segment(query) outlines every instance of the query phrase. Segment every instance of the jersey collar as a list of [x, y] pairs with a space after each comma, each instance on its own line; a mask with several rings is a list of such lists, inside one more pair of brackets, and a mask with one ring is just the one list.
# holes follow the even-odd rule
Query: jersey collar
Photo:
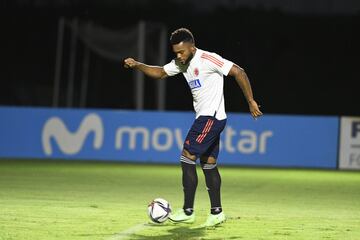
[[200, 54], [200, 52], [201, 50], [197, 48], [196, 47], [196, 51], [192, 59], [190, 60], [189, 65], [195, 60], [193, 59], [199, 58]]

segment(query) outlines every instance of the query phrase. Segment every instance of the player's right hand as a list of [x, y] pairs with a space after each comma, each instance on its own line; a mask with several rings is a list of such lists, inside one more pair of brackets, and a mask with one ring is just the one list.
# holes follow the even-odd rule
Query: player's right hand
[[124, 67], [127, 68], [133, 68], [137, 66], [138, 64], [139, 63], [132, 58], [126, 58], [124, 61]]

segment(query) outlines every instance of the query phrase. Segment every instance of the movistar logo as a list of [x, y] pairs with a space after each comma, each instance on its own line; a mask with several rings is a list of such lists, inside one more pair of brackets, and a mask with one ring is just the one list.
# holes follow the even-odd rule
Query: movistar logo
[[93, 147], [96, 149], [100, 149], [103, 143], [104, 133], [103, 124], [101, 118], [97, 114], [91, 113], [84, 117], [79, 126], [76, 132], [73, 133], [69, 131], [63, 121], [58, 117], [52, 117], [47, 120], [43, 128], [42, 135], [42, 142], [44, 153], [47, 155], [53, 155], [53, 150], [51, 140], [54, 139], [58, 146], [61, 152], [68, 155], [72, 155], [76, 154], [80, 152], [86, 139], [89, 134], [93, 132], [94, 136]]

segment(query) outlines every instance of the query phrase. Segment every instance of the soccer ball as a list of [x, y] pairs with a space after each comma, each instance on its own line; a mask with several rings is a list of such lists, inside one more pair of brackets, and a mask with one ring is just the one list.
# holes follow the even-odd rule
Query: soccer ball
[[171, 212], [171, 208], [169, 202], [161, 198], [155, 198], [148, 206], [148, 215], [153, 222], [158, 223], [162, 223], [167, 220]]

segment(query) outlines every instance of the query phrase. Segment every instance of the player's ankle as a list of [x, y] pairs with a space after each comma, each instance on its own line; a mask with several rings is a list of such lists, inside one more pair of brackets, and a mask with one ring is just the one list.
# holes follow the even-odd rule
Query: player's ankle
[[185, 208], [183, 209], [185, 214], [185, 215], [190, 216], [192, 215], [194, 211], [193, 208]]
[[213, 215], [217, 215], [221, 213], [222, 211], [222, 207], [215, 207], [211, 208], [211, 214]]

